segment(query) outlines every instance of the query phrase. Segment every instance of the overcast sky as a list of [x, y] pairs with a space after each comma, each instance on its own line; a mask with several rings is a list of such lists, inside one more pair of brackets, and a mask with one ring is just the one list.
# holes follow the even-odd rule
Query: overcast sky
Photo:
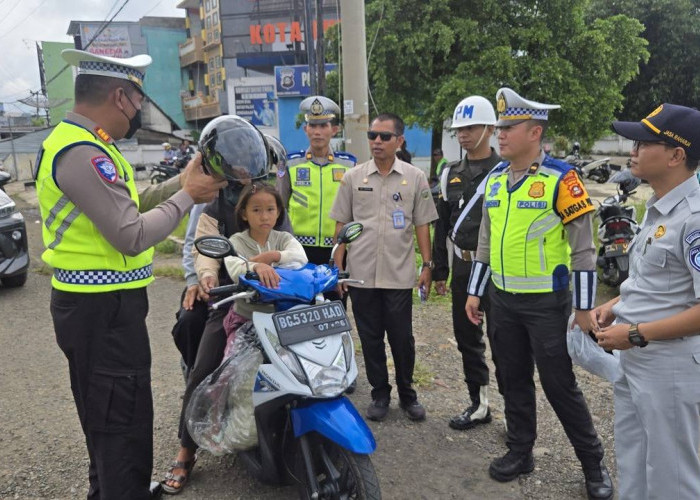
[[[30, 96], [29, 90], [39, 90], [40, 84], [35, 41], [73, 42], [72, 37], [66, 35], [70, 21], [74, 20], [93, 21], [103, 21], [110, 18], [124, 4], [125, 0], [0, 0], [0, 11], [3, 15], [0, 19], [0, 102], [5, 102], [5, 111], [12, 112], [34, 110], [15, 102], [19, 99]], [[184, 17], [185, 11], [175, 7], [181, 0], [128, 0], [126, 6], [113, 21], [138, 21], [141, 17], [151, 16]]]

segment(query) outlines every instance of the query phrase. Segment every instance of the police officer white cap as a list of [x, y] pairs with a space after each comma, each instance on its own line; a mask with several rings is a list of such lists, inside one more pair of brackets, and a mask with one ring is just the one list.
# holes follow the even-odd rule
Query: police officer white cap
[[299, 110], [304, 113], [306, 123], [321, 124], [330, 122], [332, 123], [337, 122], [340, 116], [340, 107], [333, 101], [325, 96], [309, 96], [300, 103]]
[[141, 91], [143, 91], [143, 82], [145, 75], [146, 68], [152, 63], [152, 58], [148, 55], [143, 54], [128, 58], [117, 58], [98, 55], [86, 51], [74, 49], [64, 49], [61, 54], [64, 60], [68, 63], [79, 68], [77, 74], [96, 75], [122, 79], [130, 81]]
[[469, 96], [458, 103], [453, 114], [452, 123], [450, 128], [455, 129], [467, 126], [478, 125], [495, 125], [497, 120], [492, 104], [485, 98], [481, 96]]
[[558, 109], [562, 106], [554, 104], [545, 104], [525, 99], [509, 88], [504, 87], [498, 90], [496, 96], [498, 115], [497, 127], [503, 127], [512, 126], [527, 120], [548, 120], [548, 114], [549, 110]]

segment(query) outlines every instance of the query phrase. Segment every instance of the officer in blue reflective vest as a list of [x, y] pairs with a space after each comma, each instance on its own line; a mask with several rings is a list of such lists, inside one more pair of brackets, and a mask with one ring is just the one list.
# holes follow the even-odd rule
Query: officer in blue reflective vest
[[595, 300], [595, 248], [593, 244], [591, 220], [594, 207], [581, 181], [571, 166], [548, 156], [540, 148], [548, 122], [548, 111], [560, 107], [526, 100], [509, 88], [501, 88], [496, 95], [499, 120], [496, 125], [502, 162], [490, 173], [485, 188], [483, 213], [476, 256], [472, 266], [466, 310], [471, 322], [479, 323], [482, 315], [477, 306], [490, 278], [494, 286], [489, 289], [490, 320], [494, 322], [494, 346], [502, 373], [507, 427], [507, 454], [492, 461], [489, 470], [491, 477], [500, 481], [509, 481], [534, 469], [532, 450], [536, 437], [535, 387], [532, 374], [536, 362], [542, 388], [560, 420], [582, 466], [589, 498], [608, 499], [613, 497], [612, 481], [602, 460], [604, 453], [582, 393], [576, 382], [566, 344], [567, 321], [571, 311], [570, 275], [573, 279], [574, 296], [573, 303], [577, 322], [585, 332], [596, 328], [592, 311]]

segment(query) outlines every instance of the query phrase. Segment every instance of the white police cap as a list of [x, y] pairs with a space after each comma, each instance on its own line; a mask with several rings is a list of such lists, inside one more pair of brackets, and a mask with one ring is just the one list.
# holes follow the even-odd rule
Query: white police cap
[[504, 87], [498, 90], [496, 95], [498, 118], [497, 127], [503, 127], [515, 125], [527, 120], [548, 120], [548, 111], [554, 109], [558, 109], [562, 106], [554, 104], [545, 104], [525, 99], [509, 88]]
[[299, 110], [304, 113], [306, 123], [324, 124], [322, 123], [332, 122], [340, 118], [340, 108], [335, 102], [328, 98], [323, 96], [311, 96], [306, 98], [300, 103]]
[[86, 51], [74, 49], [64, 49], [61, 54], [64, 60], [71, 65], [79, 67], [78, 74], [95, 75], [124, 79], [133, 82], [141, 91], [143, 86], [143, 81], [146, 69], [152, 62], [152, 58], [148, 55], [143, 54], [128, 58], [117, 58], [98, 55]]

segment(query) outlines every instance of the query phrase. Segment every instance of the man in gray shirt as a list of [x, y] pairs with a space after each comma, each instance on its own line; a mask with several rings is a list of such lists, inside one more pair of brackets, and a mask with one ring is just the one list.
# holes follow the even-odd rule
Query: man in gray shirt
[[647, 181], [655, 193], [647, 202], [644, 221], [630, 247], [630, 277], [622, 284], [618, 297], [595, 309], [597, 320], [602, 329], [597, 334], [598, 344], [608, 350], [620, 349], [620, 374], [614, 385], [615, 403], [615, 444], [621, 499], [644, 499], [659, 498], [692, 499], [700, 498], [700, 323], [700, 188], [695, 173], [700, 157], [700, 111], [681, 106], [664, 103], [640, 122], [613, 122], [616, 133], [635, 141], [631, 154], [631, 173]]

